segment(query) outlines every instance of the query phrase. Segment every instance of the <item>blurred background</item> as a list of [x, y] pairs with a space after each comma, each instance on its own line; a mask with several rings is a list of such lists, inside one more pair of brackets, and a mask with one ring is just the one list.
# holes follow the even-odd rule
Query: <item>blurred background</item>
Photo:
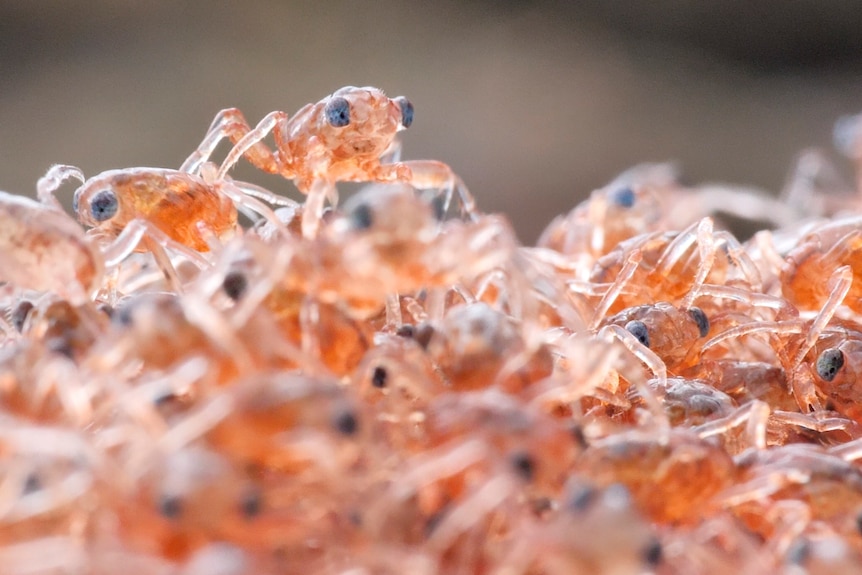
[[[737, 182], [780, 191], [798, 153], [810, 145], [830, 150], [832, 124], [841, 115], [862, 111], [862, 4], [833, 0], [726, 0], [711, 2], [664, 0], [642, 3], [624, 0], [423, 2], [355, 1], [304, 2], [269, 0], [222, 1], [6, 0], [0, 4], [0, 190], [33, 195], [37, 178], [53, 163], [77, 164], [89, 176], [107, 169], [135, 166], [177, 167], [198, 144], [218, 109], [239, 106], [252, 123], [275, 108], [291, 113], [345, 85], [375, 85], [392, 96], [406, 94], [416, 106], [415, 123], [403, 136], [405, 159], [433, 158], [448, 162], [464, 178], [483, 210], [508, 213], [524, 242], [533, 242], [548, 221], [630, 166], [645, 161], [677, 160], [687, 182]], [[235, 174], [296, 198], [292, 185], [280, 180], [263, 180], [251, 169]]]

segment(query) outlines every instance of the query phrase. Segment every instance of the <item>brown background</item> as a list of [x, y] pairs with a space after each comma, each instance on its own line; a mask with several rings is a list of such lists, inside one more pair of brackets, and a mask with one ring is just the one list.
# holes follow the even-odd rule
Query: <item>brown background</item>
[[[36, 180], [53, 162], [79, 165], [89, 176], [109, 168], [144, 165], [177, 167], [198, 143], [216, 111], [238, 105], [253, 122], [272, 109], [294, 111], [344, 85], [374, 85], [410, 97], [416, 108], [416, 123], [404, 136], [404, 157], [444, 159], [462, 174], [484, 210], [509, 213], [524, 240], [531, 242], [550, 219], [630, 165], [644, 161], [679, 160], [688, 181], [733, 181], [779, 190], [797, 152], [809, 145], [828, 147], [835, 118], [862, 110], [862, 7], [838, 0], [723, 1], [719, 2], [592, 0], [577, 2], [280, 2], [275, 0], [190, 2], [22, 0], [0, 2], [0, 189], [32, 195]], [[291, 195], [291, 185], [242, 170], [239, 174]]]

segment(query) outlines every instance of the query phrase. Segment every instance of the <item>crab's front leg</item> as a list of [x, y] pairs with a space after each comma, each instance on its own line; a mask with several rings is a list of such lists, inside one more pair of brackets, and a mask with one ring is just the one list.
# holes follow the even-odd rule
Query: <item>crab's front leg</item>
[[[207, 162], [223, 139], [228, 138], [233, 142], [235, 150], [244, 141], [244, 151], [233, 159], [227, 169], [233, 166], [241, 156], [245, 156], [255, 167], [269, 173], [278, 173], [275, 155], [262, 141], [268, 130], [259, 136], [260, 124], [253, 130], [240, 110], [236, 108], [229, 108], [221, 111], [216, 115], [203, 140], [196, 150], [184, 161], [179, 170], [184, 172], [198, 174], [203, 164]], [[229, 163], [227, 158], [225, 164]]]
[[403, 162], [388, 164], [380, 164], [364, 167], [362, 171], [367, 175], [367, 180], [384, 183], [390, 183], [399, 182], [412, 183], [415, 177], [411, 168]]
[[390, 165], [409, 168], [411, 175], [406, 181], [415, 188], [423, 190], [430, 189], [436, 189], [442, 192], [444, 199], [442, 211], [444, 215], [448, 210], [453, 197], [456, 193], [461, 203], [462, 213], [475, 220], [477, 215], [475, 200], [462, 180], [448, 165], [442, 162], [430, 160], [412, 160]]
[[[302, 226], [303, 237], [310, 239], [317, 235], [327, 199], [334, 208], [338, 203], [338, 191], [334, 181], [319, 175], [315, 177], [301, 178], [296, 181], [297, 188], [303, 193], [308, 195], [303, 207]], [[402, 182], [412, 182], [413, 172], [404, 163], [388, 164], [375, 163], [370, 165], [361, 165], [356, 172], [344, 179], [351, 181], [369, 181], [385, 183]]]
[[319, 178], [307, 183], [298, 183], [298, 188], [308, 195], [303, 207], [301, 225], [302, 234], [305, 239], [313, 239], [317, 236], [322, 218], [326, 200], [328, 198], [337, 198], [337, 191], [334, 183], [323, 178]]
[[84, 176], [80, 169], [73, 166], [58, 164], [51, 167], [37, 182], [37, 198], [43, 205], [55, 207], [63, 211], [63, 207], [56, 198], [54, 194], [59, 187], [68, 179], [73, 178], [78, 180], [83, 184], [85, 180]]
[[[156, 263], [161, 270], [172, 289], [178, 293], [183, 291], [182, 283], [172, 262], [166, 251], [169, 249], [181, 255], [202, 269], [208, 268], [211, 264], [205, 257], [198, 252], [172, 239], [150, 222], [143, 219], [132, 219], [124, 228], [121, 233], [108, 244], [102, 247], [101, 251], [105, 267], [110, 269], [120, 265], [142, 242], [153, 255]], [[90, 235], [95, 238], [95, 233]]]

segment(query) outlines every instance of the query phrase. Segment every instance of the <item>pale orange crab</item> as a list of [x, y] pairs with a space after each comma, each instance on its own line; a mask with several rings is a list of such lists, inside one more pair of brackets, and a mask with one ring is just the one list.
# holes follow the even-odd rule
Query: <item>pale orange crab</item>
[[[86, 179], [81, 170], [73, 166], [53, 165], [37, 183], [37, 195], [41, 206], [27, 210], [34, 215], [14, 216], [25, 209], [11, 200], [0, 199], [0, 220], [8, 215], [35, 221], [41, 213], [55, 221], [66, 216], [54, 194], [66, 180], [81, 181], [73, 196], [73, 210], [79, 223], [89, 229], [85, 236], [91, 250], [100, 245], [104, 256], [104, 267], [113, 267], [134, 251], [150, 251], [172, 285], [180, 292], [181, 286], [166, 249], [179, 253], [202, 269], [209, 267], [209, 262], [202, 254], [236, 233], [238, 208], [259, 215], [276, 224], [278, 233], [284, 233], [277, 216], [264, 201], [274, 205], [294, 206], [294, 202], [278, 196], [259, 186], [225, 177], [213, 179], [218, 167], [209, 162], [209, 156], [200, 152], [208, 146], [206, 139], [179, 170], [161, 168], [141, 167], [109, 170]], [[83, 231], [73, 223], [64, 225], [75, 229], [83, 237]], [[101, 280], [103, 274], [91, 273], [94, 278]], [[99, 283], [90, 277], [90, 284]], [[59, 257], [63, 256], [62, 250], [57, 250]], [[40, 220], [39, 226], [48, 225]]]
[[[389, 98], [381, 90], [371, 87], [360, 88], [349, 86], [340, 89], [315, 104], [308, 104], [291, 117], [280, 111], [270, 112], [253, 130], [249, 128], [241, 113], [235, 109], [224, 110], [218, 114], [197, 152], [192, 155], [182, 169], [194, 170], [198, 157], [207, 157], [224, 137], [230, 138], [236, 144], [223, 163], [216, 177], [220, 181], [239, 159], [244, 156], [259, 169], [294, 181], [298, 189], [309, 196], [303, 214], [303, 233], [307, 236], [315, 236], [326, 198], [333, 204], [337, 203], [336, 182], [405, 182], [418, 189], [438, 189], [444, 193], [443, 212], [447, 210], [453, 195], [458, 194], [464, 212], [471, 216], [475, 213], [475, 202], [463, 182], [446, 163], [429, 160], [398, 161], [401, 149], [395, 135], [413, 123], [414, 106], [404, 97]], [[277, 151], [271, 152], [262, 141], [272, 131]]]

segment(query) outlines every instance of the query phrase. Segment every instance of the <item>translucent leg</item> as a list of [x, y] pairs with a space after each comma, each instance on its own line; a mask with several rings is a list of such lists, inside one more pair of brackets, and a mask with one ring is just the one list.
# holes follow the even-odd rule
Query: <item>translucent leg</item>
[[[771, 422], [785, 426], [793, 426], [811, 430], [821, 434], [832, 431], [847, 431], [852, 434], [853, 421], [842, 417], [818, 417], [830, 412], [801, 413], [777, 410], [772, 413], [770, 418]], [[843, 457], [843, 449], [851, 444], [856, 443], [856, 449], [861, 445], [860, 440], [856, 439], [829, 450], [830, 453]]]
[[696, 230], [697, 230], [699, 223], [694, 223], [678, 234], [667, 246], [660, 257], [655, 266], [655, 273], [667, 277], [669, 276], [672, 269], [691, 248], [696, 242], [698, 238]]
[[413, 322], [416, 323], [423, 322], [428, 320], [428, 315], [422, 305], [411, 296], [400, 296], [400, 299], [404, 302], [404, 306], [413, 318]]
[[286, 207], [297, 208], [300, 204], [294, 200], [276, 194], [260, 186], [246, 182], [231, 180], [231, 184], [245, 195], [253, 197], [273, 205]]
[[[235, 108], [229, 108], [219, 112], [214, 119], [200, 145], [181, 165], [180, 171], [197, 174], [203, 164], [207, 162], [223, 139], [228, 138], [236, 145], [245, 136], [252, 131], [247, 121], [241, 111]], [[245, 153], [246, 158], [254, 165], [260, 169], [267, 171], [269, 166], [275, 162], [275, 157], [272, 151], [264, 144], [258, 140], [249, 145]]]
[[[18, 332], [4, 316], [0, 314], [0, 331], [2, 331], [4, 335], [4, 339], [18, 338]], [[0, 343], [4, 340], [0, 339]]]
[[[216, 396], [202, 406], [192, 410], [179, 422], [171, 427], [169, 431], [160, 437], [157, 442], [157, 446], [163, 453], [172, 453], [192, 443], [208, 432], [231, 414], [235, 407], [233, 402], [227, 394], [216, 395]], [[134, 467], [130, 463], [128, 467]]]
[[731, 429], [745, 424], [745, 436], [750, 446], [759, 449], [766, 449], [766, 429], [770, 413], [769, 404], [759, 400], [754, 400], [737, 409], [729, 415], [693, 428], [693, 429], [701, 438], [705, 438], [726, 433]]
[[766, 221], [777, 227], [789, 226], [799, 219], [794, 210], [783, 202], [770, 196], [770, 194], [759, 189], [747, 187], [723, 185], [701, 185], [689, 195], [681, 195], [677, 204], [671, 208], [672, 218], [684, 221], [685, 214], [709, 215], [721, 212], [749, 221]]
[[239, 207], [246, 208], [259, 214], [274, 226], [275, 230], [284, 237], [288, 236], [283, 222], [275, 213], [272, 209], [256, 198], [246, 194], [241, 187], [236, 186], [234, 181], [228, 178], [222, 181], [218, 190], [227, 196]]
[[172, 263], [164, 248], [149, 235], [145, 235], [142, 239], [148, 250], [152, 253], [157, 264], [167, 280], [168, 284], [173, 291], [180, 294], [184, 293], [183, 287], [175, 268]]
[[476, 219], [478, 215], [474, 199], [460, 177], [446, 164], [438, 161], [424, 160], [402, 162], [398, 165], [405, 166], [413, 172], [408, 182], [416, 189], [438, 189], [443, 191], [445, 195], [443, 210], [444, 214], [448, 211], [453, 195], [457, 193], [464, 214], [472, 219]]
[[402, 326], [403, 320], [401, 310], [401, 303], [398, 294], [388, 294], [386, 300], [386, 310], [387, 326], [396, 330]]
[[427, 540], [427, 546], [441, 553], [453, 546], [459, 538], [464, 536], [468, 531], [488, 517], [508, 499], [512, 498], [516, 491], [516, 486], [512, 478], [505, 475], [496, 475], [467, 495], [447, 513]]
[[590, 323], [588, 329], [593, 330], [597, 329], [607, 312], [616, 300], [619, 295], [631, 279], [642, 259], [642, 253], [639, 249], [635, 249], [628, 257], [619, 274], [613, 283], [603, 296], [597, 307]]
[[787, 301], [780, 297], [761, 293], [751, 290], [724, 285], [702, 284], [694, 300], [706, 297], [729, 299], [747, 304], [752, 308], [752, 313], [762, 309], [771, 310], [770, 317], [792, 317], [797, 312]]
[[714, 262], [716, 249], [713, 237], [713, 223], [712, 219], [707, 217], [702, 219], [698, 224], [697, 231], [697, 240], [699, 255], [698, 267], [695, 276], [694, 283], [689, 292], [682, 301], [682, 307], [686, 309], [690, 308], [699, 291], [711, 269]]
[[[652, 372], [659, 388], [667, 388], [667, 369], [665, 364], [657, 354], [643, 345], [630, 333], [619, 326], [611, 325], [603, 328], [599, 332], [598, 336], [606, 340], [610, 336], [617, 339]], [[655, 423], [662, 434], [662, 439], [667, 439], [667, 433], [670, 428], [670, 423], [661, 403], [648, 383], [640, 378], [632, 378], [632, 383], [636, 388], [655, 419]]]
[[722, 241], [726, 246], [728, 257], [732, 260], [739, 270], [743, 277], [750, 287], [751, 291], [759, 293], [763, 291], [763, 283], [760, 272], [754, 261], [745, 249], [731, 233], [721, 230], [713, 233], [713, 238], [717, 241]]
[[37, 198], [42, 204], [49, 205], [64, 211], [63, 207], [53, 194], [62, 184], [66, 180], [73, 177], [82, 183], [86, 182], [84, 176], [80, 169], [72, 166], [58, 164], [51, 167], [37, 182]]
[[144, 220], [136, 219], [128, 223], [121, 234], [109, 245], [101, 251], [107, 269], [118, 265], [133, 252], [145, 235], [149, 235], [162, 246], [182, 255], [202, 269], [210, 267], [210, 262], [201, 254], [173, 240], [149, 222]]
[[768, 335], [792, 335], [801, 333], [803, 329], [803, 324], [801, 320], [787, 320], [778, 322], [768, 321], [754, 321], [731, 328], [717, 335], [705, 342], [701, 349], [702, 353], [706, 352], [707, 350], [728, 340], [758, 333], [764, 333]]
[[122, 233], [108, 246], [102, 250], [106, 268], [110, 269], [117, 266], [133, 252], [144, 239], [146, 247], [152, 251], [157, 263], [171, 285], [177, 289], [182, 287], [175, 269], [164, 249], [170, 249], [179, 253], [203, 269], [208, 268], [211, 264], [201, 254], [173, 240], [150, 223], [144, 220], [136, 219], [128, 223]]
[[383, 164], [394, 164], [400, 162], [402, 147], [400, 140], [396, 139], [391, 142], [389, 146], [380, 157], [380, 162]]
[[[481, 300], [486, 301], [486, 293], [492, 288], [496, 290], [497, 294], [494, 301], [494, 307], [502, 312], [506, 307], [506, 302], [505, 285], [507, 279], [503, 270], [492, 270], [479, 280], [475, 289], [475, 300]], [[465, 301], [471, 303], [465, 296]]]
[[280, 166], [275, 155], [262, 141], [280, 122], [286, 122], [288, 117], [286, 113], [275, 111], [265, 116], [252, 131], [247, 124], [239, 139], [232, 138], [235, 144], [220, 167], [216, 177], [221, 180], [231, 170], [241, 157], [245, 156], [254, 166], [265, 172], [274, 174], [280, 173]]
[[790, 387], [797, 404], [802, 412], [820, 411], [824, 408], [818, 396], [817, 389], [813, 372], [809, 365], [804, 364], [797, 367], [793, 372], [789, 374], [790, 383]]
[[303, 354], [316, 360], [320, 360], [320, 341], [317, 332], [318, 327], [320, 324], [320, 316], [318, 304], [312, 297], [306, 297], [302, 305], [300, 312], [301, 340], [301, 349]]
[[842, 459], [849, 462], [855, 462], [862, 459], [862, 438], [858, 438], [836, 446], [829, 449], [829, 453]]
[[302, 220], [301, 225], [303, 237], [307, 239], [313, 239], [317, 236], [322, 218], [326, 198], [331, 195], [330, 188], [334, 188], [334, 184], [321, 180], [316, 180], [309, 191], [303, 207]]
[[793, 364], [794, 368], [800, 365], [823, 331], [843, 301], [850, 289], [853, 279], [853, 273], [850, 266], [843, 266], [835, 271], [829, 281], [831, 289], [829, 298], [812, 322], [805, 339], [795, 356]]
[[293, 243], [281, 243], [274, 252], [265, 250], [254, 242], [248, 242], [247, 245], [257, 265], [261, 267], [263, 273], [250, 283], [250, 288], [234, 308], [231, 320], [233, 327], [237, 331], [247, 324], [285, 274], [295, 255], [295, 248]]
[[183, 308], [185, 314], [192, 323], [201, 328], [207, 334], [209, 339], [219, 347], [235, 364], [240, 374], [247, 374], [252, 372], [254, 368], [254, 363], [249, 351], [229, 322], [222, 314], [209, 304], [195, 297], [191, 296], [183, 299]]
[[786, 557], [794, 542], [798, 541], [812, 521], [811, 509], [808, 504], [802, 501], [784, 500], [774, 502], [767, 513], [765, 519], [776, 527], [765, 545], [771, 549], [772, 557]]

